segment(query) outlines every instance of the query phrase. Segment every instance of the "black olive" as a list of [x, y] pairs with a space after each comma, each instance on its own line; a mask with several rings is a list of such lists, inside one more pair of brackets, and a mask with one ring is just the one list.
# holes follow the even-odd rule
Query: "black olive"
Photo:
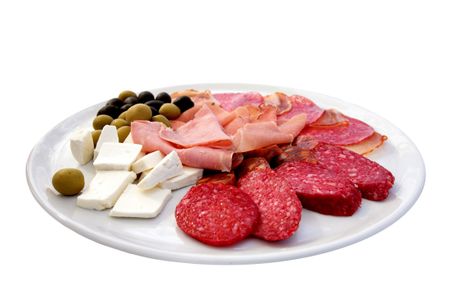
[[113, 98], [108, 101], [107, 101], [105, 105], [111, 105], [115, 106], [120, 107], [124, 104], [123, 101], [118, 98]]
[[155, 100], [157, 100], [161, 101], [165, 103], [171, 103], [171, 98], [169, 94], [165, 92], [163, 92], [159, 93], [156, 97]]
[[182, 112], [183, 112], [193, 107], [194, 106], [194, 102], [192, 101], [190, 97], [186, 96], [181, 96], [173, 102], [180, 110]]
[[157, 110], [159, 110], [159, 109], [164, 103], [164, 102], [157, 100], [153, 100], [151, 101], [145, 102], [145, 104], [151, 107], [153, 107]]
[[159, 114], [158, 110], [154, 107], [150, 106], [150, 108], [152, 112], [152, 116], [158, 115]]
[[119, 115], [121, 112], [119, 107], [111, 105], [104, 105], [97, 113], [97, 115], [99, 115], [103, 114], [111, 116], [114, 119], [116, 119]]
[[121, 106], [120, 109], [121, 112], [127, 111], [132, 105], [133, 107], [133, 104], [125, 104]]
[[132, 96], [128, 97], [122, 102], [125, 104], [131, 104], [133, 105], [138, 103], [138, 99], [136, 97]]
[[144, 91], [139, 94], [138, 99], [139, 103], [144, 103], [148, 101], [154, 100], [154, 96], [151, 92], [147, 91]]

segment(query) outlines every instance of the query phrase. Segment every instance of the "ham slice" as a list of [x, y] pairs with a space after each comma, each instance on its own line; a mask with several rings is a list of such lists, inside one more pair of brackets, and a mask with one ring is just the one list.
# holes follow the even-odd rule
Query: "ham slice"
[[325, 110], [321, 117], [317, 120], [309, 125], [310, 127], [319, 128], [325, 128], [341, 126], [347, 126], [349, 123], [348, 118], [344, 115], [338, 111], [334, 109], [328, 109], [326, 110]]
[[207, 105], [204, 105], [196, 114], [194, 118], [176, 129], [175, 131], [169, 128], [163, 128], [159, 133], [160, 137], [164, 140], [180, 146], [184, 148], [188, 148], [196, 146], [206, 146], [216, 148], [229, 148], [233, 145], [232, 140], [227, 134], [225, 134], [217, 118]]
[[233, 160], [233, 151], [221, 149], [217, 149], [206, 147], [199, 146], [190, 148], [182, 149], [177, 149], [176, 151], [183, 165], [191, 167], [198, 168], [216, 170], [227, 172], [231, 171]]
[[219, 106], [216, 102], [211, 101], [207, 101], [199, 102], [194, 105], [195, 106], [191, 108], [182, 113], [175, 121], [179, 121], [185, 123], [193, 119], [194, 117], [197, 113], [203, 106], [203, 105], [207, 105], [210, 109], [216, 116], [218, 118], [219, 122], [222, 126], [224, 126], [234, 119], [235, 115], [225, 110]]
[[264, 102], [266, 105], [270, 105], [276, 107], [277, 111], [277, 115], [282, 114], [291, 110], [292, 106], [291, 100], [289, 98], [286, 94], [279, 92], [278, 92], [265, 96], [264, 97]]
[[305, 113], [307, 116], [307, 124], [311, 124], [320, 118], [324, 111], [323, 109], [318, 106], [312, 101], [304, 96], [296, 95], [289, 96], [292, 106], [290, 110], [278, 116], [278, 123], [281, 124], [285, 122], [291, 118], [299, 114]]
[[253, 105], [258, 106], [263, 103], [264, 99], [259, 93], [255, 92], [248, 92], [244, 93], [221, 93], [213, 94], [214, 99], [216, 99], [224, 109], [228, 111], [232, 111], [238, 107], [246, 105]]
[[244, 152], [250, 151], [265, 147], [270, 145], [277, 144], [291, 143], [294, 137], [292, 134], [282, 132], [275, 122], [258, 122], [256, 123], [248, 123], [238, 130], [236, 134], [233, 137], [233, 142], [235, 146], [235, 151], [239, 153]]
[[140, 144], [143, 146], [142, 149], [143, 152], [152, 152], [158, 150], [165, 154], [170, 152], [176, 148], [170, 143], [160, 138], [159, 132], [165, 126], [158, 122], [142, 121], [133, 121], [131, 124], [131, 132], [134, 143]]
[[361, 121], [346, 116], [348, 122], [348, 126], [332, 126], [319, 128], [307, 126], [301, 133], [301, 135], [306, 135], [311, 136], [322, 142], [334, 145], [350, 145], [358, 143], [371, 136], [374, 132], [373, 128]]
[[206, 101], [215, 101], [210, 91], [209, 90], [199, 91], [198, 91], [194, 89], [188, 89], [183, 91], [179, 91], [171, 93], [171, 98], [174, 100], [182, 96], [186, 96], [190, 97], [193, 101], [195, 103], [200, 103]]
[[362, 155], [366, 155], [383, 145], [383, 143], [387, 140], [387, 136], [379, 134], [378, 132], [374, 132], [372, 135], [367, 138], [356, 144], [349, 145], [343, 146], [345, 148], [352, 151]]

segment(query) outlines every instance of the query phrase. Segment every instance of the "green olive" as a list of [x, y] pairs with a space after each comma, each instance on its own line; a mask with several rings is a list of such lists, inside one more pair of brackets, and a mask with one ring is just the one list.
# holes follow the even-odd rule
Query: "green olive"
[[112, 121], [111, 124], [112, 125], [116, 127], [118, 130], [121, 127], [125, 126], [129, 126], [130, 124], [129, 122], [123, 119], [116, 119]]
[[101, 129], [105, 126], [111, 124], [111, 123], [113, 120], [113, 118], [111, 116], [102, 114], [103, 115], [98, 115], [93, 121], [93, 128], [97, 130], [97, 129]]
[[128, 136], [130, 134], [131, 128], [130, 126], [123, 126], [119, 128], [117, 132], [118, 134], [119, 141], [120, 143], [124, 142], [124, 141]]
[[121, 119], [126, 120], [126, 111], [123, 111], [118, 117], [118, 119]]
[[83, 188], [85, 183], [83, 174], [80, 170], [73, 168], [67, 168], [58, 170], [53, 176], [52, 179], [52, 185], [57, 191], [63, 195], [68, 196], [72, 196], [80, 193]]
[[139, 120], [150, 120], [152, 116], [152, 113], [150, 107], [144, 104], [139, 103], [134, 105], [127, 110], [126, 119], [127, 121], [131, 123], [132, 121]]
[[181, 113], [180, 109], [174, 104], [170, 103], [166, 103], [162, 105], [159, 110], [159, 114], [164, 115], [167, 119], [172, 120], [178, 118], [178, 117]]
[[135, 92], [129, 90], [125, 90], [123, 91], [119, 94], [118, 98], [123, 101], [127, 98], [130, 97], [136, 97], [137, 99], [137, 96]]
[[96, 146], [101, 133], [101, 130], [96, 130], [91, 133], [94, 145], [94, 147]]
[[163, 123], [165, 126], [170, 127], [171, 127], [171, 123], [170, 122], [164, 115], [159, 114], [155, 116], [153, 116], [151, 120], [157, 122]]

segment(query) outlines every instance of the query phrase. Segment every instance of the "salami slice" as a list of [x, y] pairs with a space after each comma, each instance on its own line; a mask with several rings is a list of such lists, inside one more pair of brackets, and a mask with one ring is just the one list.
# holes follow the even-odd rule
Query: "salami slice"
[[304, 128], [300, 135], [305, 136], [311, 136], [315, 138], [319, 141], [335, 145], [346, 145], [355, 144], [360, 142], [369, 137], [374, 133], [374, 129], [367, 124], [359, 120], [347, 117], [347, 121], [346, 125], [342, 126], [316, 127], [308, 126]]
[[198, 180], [197, 184], [216, 183], [218, 183], [230, 185], [235, 185], [236, 183], [236, 177], [233, 171], [228, 173], [218, 173], [207, 176], [204, 177], [199, 180]]
[[349, 150], [331, 145], [320, 143], [313, 150], [314, 155], [318, 162], [330, 170], [336, 173], [347, 176], [355, 184], [362, 194], [363, 198], [380, 201], [385, 199], [389, 196], [389, 191], [393, 186], [395, 179], [392, 173], [377, 163], [361, 155]]
[[255, 236], [268, 241], [275, 241], [287, 239], [295, 233], [299, 226], [301, 216], [302, 206], [295, 193], [287, 181], [280, 177], [269, 167], [267, 162], [262, 162], [263, 159], [252, 158], [250, 162], [244, 161], [242, 167], [245, 169], [238, 181], [238, 187], [243, 191], [248, 194], [257, 206], [260, 213], [260, 221], [253, 233]]
[[281, 124], [285, 122], [295, 116], [303, 113], [307, 115], [306, 123], [309, 124], [314, 122], [320, 118], [324, 111], [323, 109], [318, 106], [311, 100], [303, 96], [293, 95], [288, 98], [291, 100], [291, 109], [288, 111], [279, 115], [278, 118], [278, 124]]
[[252, 233], [259, 219], [259, 215], [258, 208], [249, 196], [234, 186], [217, 183], [208, 183], [192, 187], [176, 207], [175, 216], [178, 227], [189, 236], [206, 244], [216, 246], [226, 246], [234, 244], [242, 240]]

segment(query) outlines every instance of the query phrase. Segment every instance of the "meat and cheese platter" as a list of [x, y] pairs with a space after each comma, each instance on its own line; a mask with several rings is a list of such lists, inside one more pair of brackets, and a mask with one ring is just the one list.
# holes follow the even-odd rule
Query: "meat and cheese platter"
[[258, 263], [300, 258], [340, 248], [366, 238], [387, 227], [406, 213], [419, 197], [425, 180], [425, 168], [419, 151], [408, 137], [388, 121], [360, 107], [325, 95], [291, 88], [260, 85], [234, 84], [199, 84], [155, 89], [138, 92], [126, 90], [67, 118], [45, 135], [31, 151], [27, 165], [27, 177], [31, 192], [43, 208], [61, 223], [92, 240], [128, 252], [153, 258], [194, 263], [227, 264]]

